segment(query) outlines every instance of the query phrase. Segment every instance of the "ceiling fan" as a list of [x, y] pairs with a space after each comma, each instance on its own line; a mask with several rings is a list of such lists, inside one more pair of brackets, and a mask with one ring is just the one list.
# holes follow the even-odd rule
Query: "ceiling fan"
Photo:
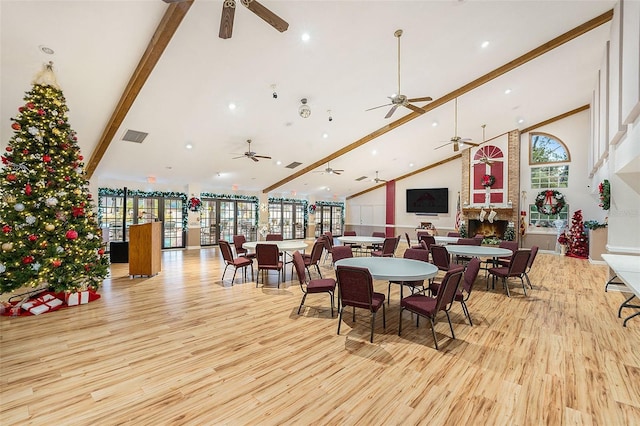
[[471, 142], [471, 138], [462, 138], [457, 135], [457, 98], [453, 101], [455, 102], [454, 117], [454, 136], [450, 140], [450, 141], [446, 143], [435, 148], [438, 149], [453, 143], [453, 148], [455, 152], [459, 151], [460, 145], [479, 146], [479, 144]]
[[[259, 17], [280, 32], [285, 32], [288, 28], [289, 24], [277, 15], [255, 0], [240, 0], [241, 3]], [[231, 38], [233, 29], [236, 0], [224, 0], [220, 24], [219, 35], [220, 38], [225, 39]]]
[[376, 183], [387, 182], [387, 180], [382, 179], [378, 177], [378, 171], [376, 171], [376, 177], [372, 180]]
[[258, 162], [260, 158], [265, 159], [271, 159], [271, 157], [269, 156], [257, 155], [257, 153], [252, 151], [250, 146], [252, 141], [249, 139], [247, 140], [248, 146], [248, 150], [241, 155], [236, 157], [233, 157], [233, 159], [237, 159], [245, 157], [250, 159], [254, 161], [254, 162]]
[[315, 171], [315, 173], [323, 173], [340, 175], [345, 170], [339, 169], [335, 169], [331, 168], [329, 162], [327, 164], [327, 168], [322, 170]]
[[398, 88], [397, 93], [387, 98], [391, 99], [391, 103], [385, 104], [365, 110], [367, 111], [388, 106], [392, 106], [384, 118], [390, 118], [399, 106], [403, 106], [415, 112], [422, 114], [427, 112], [423, 109], [411, 104], [411, 102], [422, 102], [431, 101], [432, 97], [409, 98], [401, 93], [400, 80], [400, 38], [403, 33], [403, 29], [399, 29], [394, 32], [394, 36], [398, 39]]

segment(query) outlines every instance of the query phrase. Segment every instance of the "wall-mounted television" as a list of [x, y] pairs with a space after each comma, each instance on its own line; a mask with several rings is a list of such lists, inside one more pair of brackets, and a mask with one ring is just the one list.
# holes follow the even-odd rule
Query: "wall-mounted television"
[[448, 207], [449, 203], [448, 196], [448, 188], [431, 188], [427, 189], [406, 189], [406, 209], [407, 213], [448, 213]]

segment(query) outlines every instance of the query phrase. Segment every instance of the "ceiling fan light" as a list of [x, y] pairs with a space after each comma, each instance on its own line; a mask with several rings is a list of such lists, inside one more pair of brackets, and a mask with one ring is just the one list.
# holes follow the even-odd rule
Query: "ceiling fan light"
[[308, 118], [311, 114], [311, 110], [309, 106], [307, 104], [307, 100], [308, 99], [305, 98], [301, 99], [301, 104], [299, 107], [298, 112], [301, 118]]

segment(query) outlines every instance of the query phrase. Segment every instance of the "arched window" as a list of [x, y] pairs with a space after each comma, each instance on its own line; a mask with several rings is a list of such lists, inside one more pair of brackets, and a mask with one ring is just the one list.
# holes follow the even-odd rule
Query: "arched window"
[[[569, 169], [570, 155], [568, 150], [562, 141], [552, 135], [544, 133], [531, 133], [530, 138], [529, 161], [531, 168], [531, 188], [568, 188]], [[553, 164], [555, 163], [566, 163], [564, 164]]]
[[530, 136], [529, 162], [531, 165], [536, 164], [540, 164], [564, 162], [570, 162], [570, 154], [564, 143], [554, 136], [546, 133], [531, 133]]

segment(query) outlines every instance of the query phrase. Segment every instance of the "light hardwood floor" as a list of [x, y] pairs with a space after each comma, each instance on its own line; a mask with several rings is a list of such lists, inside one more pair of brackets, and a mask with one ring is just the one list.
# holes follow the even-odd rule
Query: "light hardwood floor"
[[[112, 264], [112, 277], [104, 282], [99, 301], [35, 317], [1, 318], [0, 425], [113, 425], [321, 424], [542, 425], [640, 425], [640, 319], [631, 320], [625, 329], [616, 314], [624, 294], [603, 291], [607, 269], [587, 261], [540, 253], [531, 276], [535, 288], [525, 298], [518, 284], [512, 286], [512, 298], [507, 298], [501, 286], [487, 292], [482, 270], [468, 304], [475, 326], [469, 326], [458, 303], [451, 309], [456, 338], [452, 341], [444, 315], [436, 326], [441, 351], [435, 351], [428, 323], [424, 319], [417, 330], [409, 312], [404, 312], [403, 335], [398, 337], [399, 289], [393, 286], [385, 331], [379, 315], [372, 345], [369, 341], [369, 315], [358, 311], [355, 326], [347, 314], [340, 335], [336, 335], [337, 319], [330, 317], [328, 295], [310, 295], [301, 316], [296, 313], [302, 295], [298, 285], [289, 281], [278, 290], [274, 274], [266, 288], [238, 278], [231, 287], [231, 273], [221, 282], [221, 257], [218, 248], [164, 252], [162, 272], [154, 278], [129, 280], [127, 264]], [[387, 282], [375, 281], [376, 290], [386, 293]], [[328, 263], [322, 269], [326, 277], [334, 274]]]

